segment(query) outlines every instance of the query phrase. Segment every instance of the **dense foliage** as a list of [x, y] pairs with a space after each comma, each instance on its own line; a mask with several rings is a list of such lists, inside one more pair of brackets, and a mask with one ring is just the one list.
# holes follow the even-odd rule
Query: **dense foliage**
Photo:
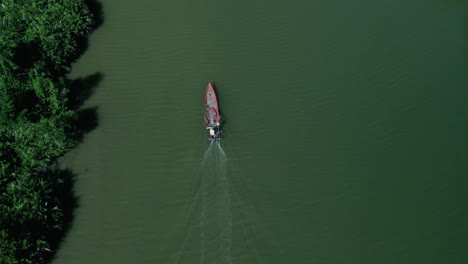
[[38, 264], [47, 262], [53, 254], [58, 239], [63, 235], [64, 211], [63, 172], [58, 169], [57, 159], [76, 144], [73, 133], [76, 113], [69, 109], [67, 102], [68, 90], [64, 77], [67, 67], [80, 53], [80, 42], [89, 34], [92, 24], [92, 15], [83, 0], [0, 0], [0, 263], [31, 263]]

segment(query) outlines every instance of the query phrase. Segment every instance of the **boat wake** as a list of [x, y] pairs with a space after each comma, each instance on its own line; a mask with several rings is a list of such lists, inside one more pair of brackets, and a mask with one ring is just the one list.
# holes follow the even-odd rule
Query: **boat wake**
[[202, 161], [201, 190], [200, 234], [201, 248], [201, 256], [200, 260], [201, 264], [214, 263], [225, 263], [232, 264], [231, 252], [232, 230], [231, 199], [228, 175], [227, 174], [227, 162], [226, 155], [220, 143], [216, 141], [210, 143]]

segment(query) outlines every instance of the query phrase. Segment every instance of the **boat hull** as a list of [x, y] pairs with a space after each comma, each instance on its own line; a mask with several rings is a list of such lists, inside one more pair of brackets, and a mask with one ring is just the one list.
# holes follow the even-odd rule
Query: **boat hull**
[[209, 140], [219, 140], [220, 138], [221, 128], [220, 130], [221, 121], [217, 97], [214, 89], [211, 83], [208, 83], [205, 92], [204, 108], [205, 110], [205, 124], [208, 130]]

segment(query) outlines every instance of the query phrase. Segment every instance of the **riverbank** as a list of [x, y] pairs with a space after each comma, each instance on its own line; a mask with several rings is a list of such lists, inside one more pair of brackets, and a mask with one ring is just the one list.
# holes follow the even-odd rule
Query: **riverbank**
[[101, 22], [101, 18], [91, 11], [88, 1], [78, 0], [38, 0], [33, 2], [21, 0], [3, 0], [0, 10], [0, 86], [0, 254], [0, 263], [30, 263], [39, 264], [48, 262], [54, 255], [60, 241], [67, 230], [72, 217], [72, 209], [77, 205], [72, 192], [73, 173], [59, 169], [57, 159], [76, 145], [86, 131], [79, 124], [80, 119], [77, 110], [82, 101], [75, 98], [84, 91], [72, 91], [73, 87], [85, 88], [66, 78], [71, 63], [79, 57], [86, 47], [86, 40], [91, 31]]

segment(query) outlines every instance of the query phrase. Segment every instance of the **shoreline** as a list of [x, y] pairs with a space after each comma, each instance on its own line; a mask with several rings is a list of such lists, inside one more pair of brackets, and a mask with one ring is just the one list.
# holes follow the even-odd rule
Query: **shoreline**
[[26, 1], [12, 1], [2, 4], [0, 24], [0, 34], [4, 36], [0, 45], [0, 146], [0, 263], [29, 263], [40, 264], [50, 262], [71, 225], [74, 210], [77, 206], [77, 199], [73, 193], [74, 175], [72, 171], [60, 168], [57, 160], [81, 142], [84, 134], [94, 129], [97, 125], [97, 114], [91, 115], [78, 109], [91, 94], [93, 89], [102, 79], [101, 75], [91, 83], [85, 78], [71, 80], [66, 77], [71, 68], [71, 63], [78, 59], [87, 48], [87, 40], [90, 33], [102, 24], [102, 10], [100, 2], [85, 0], [76, 0], [64, 2], [59, 0], [37, 1], [35, 5], [31, 5]]

